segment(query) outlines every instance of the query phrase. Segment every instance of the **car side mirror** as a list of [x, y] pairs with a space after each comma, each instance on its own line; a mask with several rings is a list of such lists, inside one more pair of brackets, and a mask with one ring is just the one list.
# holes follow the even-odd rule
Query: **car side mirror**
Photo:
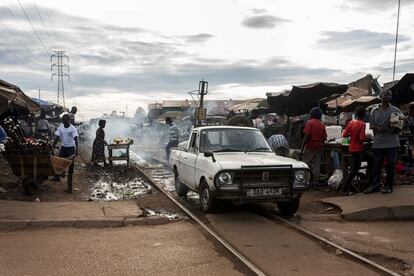
[[204, 154], [205, 157], [211, 157], [213, 162], [216, 162], [216, 159], [215, 159], [213, 151], [209, 150], [207, 151], [205, 151]]

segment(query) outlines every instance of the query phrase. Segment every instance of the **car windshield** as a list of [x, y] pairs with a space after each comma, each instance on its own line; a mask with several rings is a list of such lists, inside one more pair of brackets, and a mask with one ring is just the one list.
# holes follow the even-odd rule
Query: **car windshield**
[[253, 151], [262, 152], [272, 152], [266, 140], [259, 130], [249, 129], [231, 129], [233, 128], [226, 129], [209, 129], [201, 131], [200, 152], [204, 152], [209, 150], [215, 152], [255, 152]]

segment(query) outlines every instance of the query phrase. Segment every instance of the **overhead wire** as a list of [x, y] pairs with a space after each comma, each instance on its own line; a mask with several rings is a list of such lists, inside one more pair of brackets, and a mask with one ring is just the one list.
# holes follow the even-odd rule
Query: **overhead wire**
[[[50, 41], [52, 46], [53, 46], [54, 43], [49, 33], [48, 29], [47, 29], [42, 16], [37, 5], [35, 1], [33, 0], [34, 5], [37, 13], [41, 21], [47, 35]], [[52, 48], [54, 47], [49, 47]]]
[[32, 23], [29, 17], [21, 3], [20, 0], [17, 0], [17, 1], [23, 12], [27, 20], [31, 26], [37, 37], [42, 47], [45, 51], [47, 57], [48, 55], [48, 58], [50, 53], [49, 53], [45, 46], [36, 29]]
[[33, 70], [34, 70], [30, 65], [25, 62], [19, 57], [14, 54], [7, 46], [0, 42], [0, 46], [1, 46], [7, 50], [5, 51], [8, 51], [10, 55], [14, 57], [17, 60], [28, 68], [28, 69]]
[[2, 0], [2, 1], [4, 5], [8, 11], [8, 12], [10, 15], [20, 27], [23, 32], [29, 37], [34, 44], [37, 44], [35, 40], [32, 35], [31, 35], [25, 30], [20, 22], [8, 6], [6, 2], [4, 1], [6, 0]]
[[57, 47], [58, 45], [58, 36], [56, 32], [56, 29], [50, 15], [47, 7], [44, 7], [49, 22], [52, 30], [55, 37], [55, 42]]
[[16, 36], [4, 22], [0, 19], [0, 22], [2, 25], [8, 32], [12, 37], [16, 39], [16, 40], [20, 45], [21, 46], [24, 48], [25, 48], [26, 51], [30, 52], [30, 51], [20, 39]]
[[[38, 60], [38, 56], [34, 50], [27, 47], [27, 43], [24, 42], [21, 35], [17, 34], [5, 23], [0, 19], [0, 22], [2, 25], [12, 37], [16, 40], [20, 47], [24, 48], [24, 49], [27, 53], [36, 59], [32, 59], [34, 63], [41, 66], [45, 66], [45, 64], [47, 64], [46, 60], [43, 61], [39, 59]], [[20, 28], [20, 31], [22, 35], [23, 33], [23, 37], [28, 37], [33, 43], [35, 45], [37, 44], [32, 35], [29, 34], [25, 29], [12, 11], [8, 6], [5, 0], [1, 0], [4, 6], [7, 10], [9, 14], [11, 19], [15, 21]], [[3, 42], [3, 48], [5, 48], [10, 54], [11, 50], [7, 47], [6, 49], [5, 45]], [[20, 63], [22, 63], [21, 57], [17, 58]], [[17, 57], [16, 56], [13, 52], [13, 57]], [[25, 66], [28, 63], [24, 62]], [[32, 66], [29, 66], [30, 69], [32, 69]]]

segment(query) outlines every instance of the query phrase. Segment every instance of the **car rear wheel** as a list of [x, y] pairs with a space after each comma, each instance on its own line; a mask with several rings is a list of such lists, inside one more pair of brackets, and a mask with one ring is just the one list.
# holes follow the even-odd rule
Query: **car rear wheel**
[[181, 182], [178, 178], [178, 173], [179, 172], [175, 171], [175, 179], [174, 177], [175, 183], [175, 188], [176, 192], [179, 197], [183, 197], [187, 196], [188, 191], [188, 187]]
[[211, 213], [215, 211], [215, 208], [217, 203], [217, 199], [215, 199], [210, 190], [205, 180], [202, 180], [200, 187], [199, 196], [202, 209], [204, 213]]
[[300, 203], [300, 197], [296, 197], [298, 198], [294, 198], [290, 201], [286, 202], [279, 202], [277, 203], [280, 214], [285, 217], [289, 217], [294, 215], [298, 210]]

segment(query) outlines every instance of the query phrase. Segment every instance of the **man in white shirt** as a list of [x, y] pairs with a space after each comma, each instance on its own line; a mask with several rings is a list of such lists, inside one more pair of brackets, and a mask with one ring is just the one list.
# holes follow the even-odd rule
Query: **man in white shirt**
[[[62, 123], [56, 131], [55, 134], [56, 136], [53, 142], [52, 147], [54, 148], [60, 139], [62, 141], [62, 145], [59, 152], [59, 157], [67, 158], [76, 156], [78, 153], [78, 143], [77, 136], [78, 138], [78, 133], [75, 127], [70, 124], [70, 116], [66, 114], [62, 116]], [[72, 177], [74, 169], [74, 161], [70, 167], [69, 167], [67, 183], [67, 192], [72, 194]]]

